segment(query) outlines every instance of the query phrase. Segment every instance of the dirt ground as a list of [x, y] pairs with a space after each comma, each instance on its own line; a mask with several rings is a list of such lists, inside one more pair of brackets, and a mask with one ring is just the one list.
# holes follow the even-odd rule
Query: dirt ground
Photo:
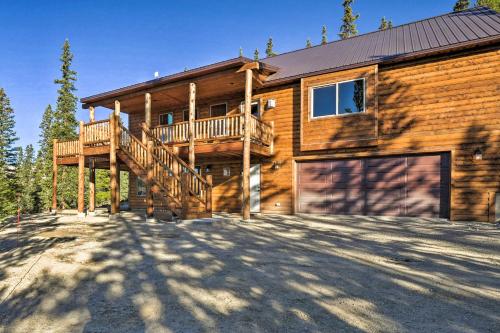
[[0, 331], [7, 332], [356, 332], [500, 332], [500, 230], [495, 225], [404, 219], [390, 219], [359, 217], [277, 216], [256, 217], [250, 224], [218, 218], [213, 223], [147, 223], [138, 215], [128, 213], [112, 223], [104, 215], [80, 221], [75, 217], [42, 215], [25, 218], [21, 223], [19, 239], [15, 223], [0, 225]]

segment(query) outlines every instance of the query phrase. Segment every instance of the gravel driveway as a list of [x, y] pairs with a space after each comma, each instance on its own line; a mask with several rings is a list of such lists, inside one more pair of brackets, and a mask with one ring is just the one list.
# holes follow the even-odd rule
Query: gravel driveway
[[11, 332], [353, 332], [500, 332], [500, 230], [495, 225], [410, 219], [390, 219], [359, 217], [281, 216], [256, 217], [250, 224], [217, 218], [213, 223], [147, 223], [138, 215], [127, 213], [116, 221], [109, 222], [105, 215], [81, 221], [71, 216], [40, 215], [23, 218], [18, 239], [16, 225], [12, 223], [0, 225], [0, 331]]

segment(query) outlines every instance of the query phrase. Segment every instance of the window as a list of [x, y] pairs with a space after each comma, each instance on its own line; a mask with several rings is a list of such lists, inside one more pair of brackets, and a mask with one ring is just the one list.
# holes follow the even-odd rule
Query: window
[[137, 192], [136, 190], [137, 196], [146, 196], [146, 187], [144, 182], [139, 178], [137, 178], [136, 185]]
[[311, 88], [311, 102], [312, 110], [311, 114], [313, 118], [336, 115], [350, 114], [364, 112], [365, 110], [365, 83], [364, 79], [356, 79], [356, 80], [341, 82], [326, 86]]
[[211, 105], [210, 108], [210, 117], [219, 117], [226, 116], [227, 112], [227, 103], [220, 103], [222, 104]]
[[172, 125], [173, 123], [173, 115], [174, 114], [170, 113], [159, 114], [159, 125]]
[[[255, 101], [251, 102], [251, 115], [255, 116], [256, 117], [260, 117], [260, 102], [258, 101]], [[240, 103], [240, 112], [243, 113], [244, 113], [245, 103], [244, 101]]]
[[[183, 121], [187, 122], [188, 120], [189, 122], [189, 109], [185, 109], [184, 111], [183, 109]], [[198, 119], [199, 119], [199, 111], [196, 107], [195, 112], [195, 120]]]

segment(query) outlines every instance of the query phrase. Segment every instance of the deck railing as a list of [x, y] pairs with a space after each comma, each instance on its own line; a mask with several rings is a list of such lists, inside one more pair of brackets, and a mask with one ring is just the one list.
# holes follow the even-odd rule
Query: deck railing
[[[242, 138], [244, 131], [244, 114], [237, 114], [225, 116], [194, 120], [194, 137], [197, 141], [221, 139]], [[151, 129], [152, 134], [159, 140], [167, 144], [185, 143], [189, 141], [189, 126], [188, 122], [182, 122], [171, 125], [158, 126]], [[251, 136], [252, 140], [267, 145], [271, 145], [273, 136], [273, 129], [269, 124], [265, 123], [255, 116], [251, 116], [250, 126]]]
[[109, 142], [110, 136], [110, 124], [109, 119], [105, 119], [107, 120], [95, 121], [84, 125], [84, 132], [83, 136], [85, 145], [103, 143]]
[[69, 139], [71, 140], [58, 141], [56, 142], [54, 147], [55, 151], [57, 157], [64, 157], [75, 156], [79, 154], [79, 150], [80, 148], [78, 139]]

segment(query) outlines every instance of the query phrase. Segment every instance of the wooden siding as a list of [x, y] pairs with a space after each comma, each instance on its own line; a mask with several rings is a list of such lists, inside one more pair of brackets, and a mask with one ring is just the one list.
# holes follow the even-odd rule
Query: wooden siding
[[[378, 68], [378, 75], [373, 67], [342, 73], [328, 74], [304, 80], [308, 84], [318, 80], [322, 82], [355, 75], [368, 75], [367, 114], [350, 116], [340, 121], [332, 120], [331, 124], [318, 121], [304, 123], [307, 112], [300, 102], [305, 100], [300, 82], [254, 91], [254, 99], [260, 99], [263, 105], [269, 99], [276, 99], [276, 108], [262, 111], [262, 119], [267, 122], [274, 121], [274, 157], [258, 159], [251, 163], [261, 163], [261, 212], [266, 213], [294, 213], [294, 201], [295, 161], [445, 152], [449, 152], [451, 157], [451, 219], [487, 221], [493, 193], [500, 192], [500, 65], [500, 52], [497, 47]], [[240, 180], [241, 160], [233, 160], [230, 180], [222, 179], [222, 164], [213, 164], [214, 188], [214, 211], [223, 210], [239, 212], [241, 187]], [[243, 98], [243, 91], [241, 95], [196, 103], [202, 117], [209, 117], [209, 105], [228, 101], [230, 110], [237, 110]], [[144, 119], [144, 114], [131, 114], [129, 118], [131, 131], [139, 136], [139, 125]], [[152, 125], [158, 124], [159, 114], [170, 110], [155, 110], [153, 101]], [[181, 111], [187, 106], [177, 106], [178, 111], [174, 112], [174, 121], [183, 120]], [[473, 160], [473, 152], [479, 148], [483, 154], [483, 160]], [[136, 184], [131, 178], [131, 193]], [[375, 141], [366, 142], [375, 134]], [[134, 193], [130, 194], [131, 204], [134, 200]]]

